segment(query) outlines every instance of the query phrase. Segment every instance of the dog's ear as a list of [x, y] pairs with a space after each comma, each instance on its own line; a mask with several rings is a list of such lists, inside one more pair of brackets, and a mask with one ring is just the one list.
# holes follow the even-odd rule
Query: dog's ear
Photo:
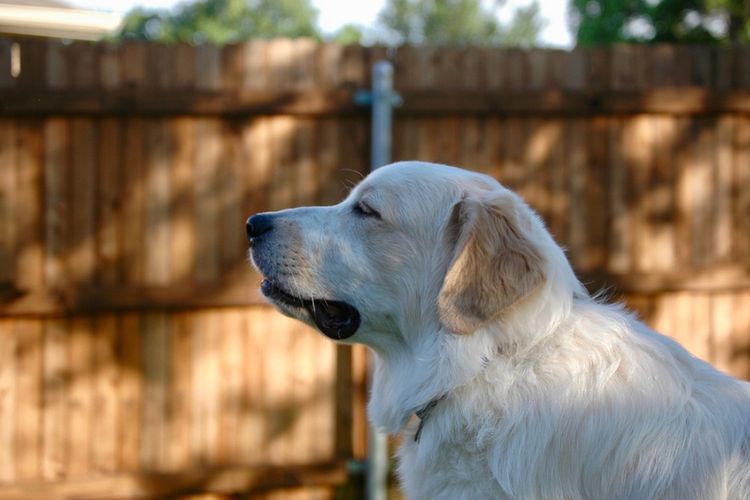
[[544, 279], [543, 259], [519, 226], [518, 215], [514, 200], [508, 194], [492, 194], [482, 199], [465, 198], [454, 205], [446, 234], [454, 253], [438, 297], [438, 311], [442, 324], [454, 333], [465, 334], [472, 333], [487, 322], [499, 316], [503, 311], [531, 293]]

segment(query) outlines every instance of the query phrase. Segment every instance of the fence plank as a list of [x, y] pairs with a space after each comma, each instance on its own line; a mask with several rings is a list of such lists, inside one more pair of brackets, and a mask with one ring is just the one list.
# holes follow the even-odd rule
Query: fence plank
[[140, 42], [129, 41], [121, 45], [119, 54], [120, 78], [121, 78], [120, 85], [127, 88], [139, 89], [147, 85], [149, 76], [146, 70], [146, 56], [147, 44]]
[[495, 91], [506, 87], [507, 74], [505, 70], [508, 56], [507, 50], [488, 49], [485, 55], [486, 60], [486, 90]]
[[143, 231], [144, 177], [144, 121], [139, 118], [126, 121], [122, 154], [123, 160], [123, 173], [122, 180], [123, 202], [121, 210], [122, 230], [122, 263], [121, 274], [126, 284], [133, 285], [143, 285], [144, 262]]
[[692, 227], [692, 261], [701, 267], [714, 261], [715, 250], [714, 245], [715, 241], [711, 236], [716, 221], [715, 206], [712, 200], [715, 196], [716, 184], [715, 174], [716, 170], [715, 158], [716, 154], [716, 137], [713, 121], [701, 119], [698, 122], [698, 135], [693, 158], [693, 162], [690, 166], [694, 183], [692, 187], [692, 211], [690, 215]]
[[20, 480], [38, 479], [41, 475], [41, 459], [42, 387], [42, 323], [38, 320], [19, 320], [15, 326], [15, 332], [18, 343], [16, 349], [18, 377], [17, 387], [15, 448], [16, 476]]
[[482, 119], [477, 119], [469, 117], [461, 119], [461, 133], [458, 138], [459, 142], [457, 155], [459, 159], [456, 165], [462, 165], [467, 168], [474, 169], [486, 172], [488, 167], [487, 152], [485, 147], [484, 134], [486, 127]]
[[712, 360], [716, 367], [726, 373], [731, 373], [733, 368], [734, 348], [733, 329], [735, 325], [733, 320], [735, 293], [718, 293], [711, 296], [711, 342]]
[[353, 456], [353, 417], [354, 405], [353, 401], [354, 393], [353, 389], [352, 350], [351, 346], [335, 345], [335, 352], [335, 415], [334, 424], [336, 429], [334, 447], [334, 453], [337, 458]]
[[548, 52], [541, 49], [531, 49], [525, 54], [528, 65], [528, 81], [527, 79], [524, 86], [534, 90], [541, 90], [547, 87], [550, 68]]
[[145, 246], [144, 279], [146, 285], [163, 285], [168, 283], [170, 279], [171, 216], [170, 211], [170, 157], [173, 146], [166, 122], [162, 120], [149, 120], [146, 124], [145, 130], [146, 142], [145, 146], [147, 153], [144, 166], [144, 240], [149, 243]]
[[244, 333], [245, 344], [244, 349], [246, 356], [244, 364], [244, 370], [247, 384], [238, 438], [239, 444], [242, 450], [242, 458], [244, 463], [252, 464], [267, 463], [267, 442], [269, 438], [269, 429], [270, 423], [266, 417], [267, 413], [266, 382], [266, 364], [271, 361], [267, 353], [267, 332], [266, 319], [270, 312], [266, 308], [257, 308], [247, 309], [244, 313], [247, 329]]
[[194, 314], [193, 323], [193, 329], [191, 339], [192, 348], [191, 417], [191, 440], [195, 465], [203, 465], [212, 463], [216, 459], [218, 432], [218, 422], [214, 419], [218, 414], [218, 394], [216, 390], [220, 382], [218, 361], [216, 311], [209, 310]]
[[16, 212], [17, 207], [16, 194], [17, 177], [15, 144], [16, 140], [16, 127], [12, 120], [0, 119], [0, 287], [10, 287], [14, 284], [16, 261], [15, 255], [16, 251], [16, 235], [17, 231], [15, 221], [18, 216]]
[[741, 45], [736, 47], [735, 82], [736, 86], [743, 89], [750, 89], [750, 76], [744, 68], [747, 68], [748, 61], [750, 61], [750, 51], [747, 46]]
[[708, 296], [704, 294], [688, 292], [676, 292], [675, 297], [675, 304], [671, 312], [673, 316], [671, 335], [695, 356], [705, 360], [710, 359], [710, 323], [706, 321], [709, 308]]
[[316, 166], [314, 162], [315, 150], [314, 137], [315, 127], [313, 121], [308, 119], [298, 121], [292, 146], [294, 151], [295, 175], [297, 182], [297, 194], [294, 205], [302, 206], [314, 204], [318, 194], [320, 182], [316, 174]]
[[543, 167], [549, 177], [547, 185], [548, 199], [546, 208], [549, 214], [547, 220], [553, 235], [562, 245], [567, 245], [566, 238], [568, 234], [569, 218], [569, 211], [571, 203], [569, 185], [570, 174], [568, 162], [566, 161], [567, 151], [570, 144], [566, 142], [568, 125], [561, 120], [552, 120], [547, 124], [551, 142], [548, 154]]
[[244, 123], [242, 143], [242, 159], [245, 169], [245, 183], [247, 195], [245, 199], [247, 209], [246, 216], [262, 211], [270, 206], [269, 198], [272, 172], [271, 168], [270, 129], [267, 118], [255, 118]]
[[733, 320], [732, 335], [732, 356], [731, 361], [730, 374], [745, 379], [750, 379], [750, 291], [746, 289], [735, 295], [732, 322]]
[[714, 84], [713, 69], [713, 65], [711, 47], [705, 46], [694, 46], [689, 48], [689, 56], [691, 74], [690, 77], [690, 82], [695, 85], [703, 87], [710, 87]]
[[522, 162], [524, 172], [522, 184], [519, 188], [520, 193], [540, 214], [544, 218], [548, 220], [550, 216], [550, 170], [545, 168], [553, 153], [559, 132], [551, 121], [533, 118], [526, 121], [526, 140]]
[[96, 437], [96, 442], [92, 448], [92, 461], [94, 469], [100, 473], [111, 473], [117, 471], [118, 437], [118, 426], [126, 424], [119, 419], [117, 390], [120, 369], [117, 363], [117, 337], [120, 333], [119, 326], [119, 318], [111, 314], [104, 314], [95, 318], [96, 333], [93, 356], [94, 360], [94, 392], [93, 405], [95, 416], [93, 421], [92, 432]]
[[732, 199], [733, 209], [733, 233], [735, 237], [733, 257], [742, 261], [750, 258], [750, 233], [747, 229], [747, 215], [750, 211], [750, 168], [747, 167], [750, 163], [750, 117], [736, 117], [736, 126], [734, 134], [734, 150], [733, 177], [734, 195]]
[[581, 120], [575, 120], [568, 127], [566, 141], [568, 145], [566, 161], [569, 173], [569, 193], [570, 199], [568, 232], [565, 239], [569, 250], [569, 258], [576, 269], [586, 269], [590, 267], [587, 243], [587, 234], [590, 230], [590, 219], [588, 215], [592, 208], [597, 206], [587, 195], [587, 158], [586, 123]]
[[731, 203], [732, 175], [732, 164], [733, 160], [732, 147], [732, 137], [736, 124], [735, 120], [731, 117], [721, 117], [716, 125], [715, 140], [714, 144], [715, 154], [713, 174], [714, 180], [714, 192], [710, 202], [714, 205], [710, 208], [714, 215], [713, 226], [710, 230], [713, 252], [711, 261], [727, 261], [730, 257], [733, 244]]
[[502, 120], [492, 117], [483, 122], [482, 133], [483, 137], [482, 156], [486, 161], [487, 171], [492, 176], [497, 179], [501, 179], [503, 175], [502, 172], [504, 167], [502, 157], [505, 146], [502, 130]]
[[66, 476], [68, 466], [68, 452], [69, 446], [67, 401], [71, 364], [77, 361], [68, 357], [67, 341], [69, 333], [68, 320], [55, 318], [45, 322], [44, 333], [43, 360], [43, 406], [42, 439], [42, 477], [46, 480], [59, 480]]
[[653, 241], [650, 237], [652, 230], [653, 220], [649, 212], [649, 203], [653, 196], [650, 190], [650, 183], [655, 165], [655, 141], [656, 131], [654, 119], [650, 116], [640, 116], [631, 121], [631, 131], [626, 137], [623, 147], [628, 157], [627, 166], [628, 170], [627, 175], [630, 191], [626, 196], [628, 211], [633, 212], [631, 249], [633, 269], [639, 272], [652, 271], [654, 261], [650, 246]]
[[343, 186], [341, 182], [344, 173], [341, 169], [338, 144], [340, 139], [338, 125], [335, 120], [326, 119], [317, 124], [315, 141], [317, 146], [316, 151], [316, 173], [320, 180], [317, 196], [315, 203], [324, 205], [333, 204], [340, 200]]
[[608, 188], [610, 199], [609, 207], [610, 215], [610, 230], [608, 246], [608, 268], [611, 273], [625, 273], [631, 270], [631, 245], [632, 235], [630, 231], [631, 227], [632, 214], [628, 209], [627, 203], [628, 187], [628, 175], [627, 152], [624, 143], [624, 125], [622, 120], [611, 121], [610, 128], [610, 156], [612, 164]]
[[680, 69], [677, 64], [676, 47], [672, 45], [658, 45], [648, 52], [649, 64], [651, 70], [650, 81], [651, 86], [656, 87], [670, 86], [676, 83], [675, 77], [678, 76]]
[[595, 119], [590, 124], [588, 131], [589, 144], [587, 148], [588, 160], [587, 172], [588, 182], [586, 199], [590, 200], [591, 206], [600, 208], [591, 212], [588, 221], [590, 262], [588, 268], [604, 268], [609, 257], [609, 251], [607, 243], [609, 225], [611, 220], [611, 215], [607, 201], [611, 170], [603, 167], [608, 160], [610, 153], [610, 143], [608, 139], [612, 125], [612, 120], [603, 118]]
[[675, 269], [677, 247], [675, 230], [676, 212], [675, 179], [677, 172], [673, 162], [674, 156], [678, 147], [677, 126], [675, 120], [668, 116], [653, 117], [654, 127], [654, 163], [649, 184], [650, 196], [644, 202], [646, 212], [650, 222], [649, 229], [649, 234], [645, 236], [650, 243], [646, 252], [652, 271], [667, 271]]
[[118, 391], [118, 408], [117, 413], [123, 425], [118, 425], [119, 461], [119, 470], [128, 471], [140, 470], [141, 466], [141, 448], [142, 420], [141, 415], [145, 403], [144, 399], [143, 378], [143, 340], [140, 314], [129, 313], [122, 316], [120, 335], [118, 335], [118, 361], [120, 368]]
[[121, 283], [122, 276], [120, 267], [122, 242], [121, 235], [122, 228], [119, 209], [123, 202], [121, 190], [124, 169], [121, 163], [121, 153], [123, 145], [123, 129], [122, 124], [118, 119], [108, 118], [99, 122], [100, 137], [98, 142], [96, 179], [98, 180], [98, 190], [96, 198], [97, 217], [96, 226], [96, 282], [111, 286]]
[[291, 352], [293, 337], [293, 330], [286, 327], [284, 318], [268, 315], [265, 319], [265, 331], [276, 331], [277, 333], [266, 349], [266, 355], [275, 362], [264, 364], [263, 381], [265, 385], [265, 403], [267, 407], [267, 451], [268, 463], [276, 465], [290, 462], [295, 460], [294, 449], [290, 442], [280, 438], [291, 430], [297, 411], [297, 404], [291, 404], [290, 390], [292, 389], [290, 360], [286, 353]]
[[50, 40], [47, 42], [46, 63], [46, 82], [50, 88], [57, 89], [68, 87], [70, 80], [70, 71], [68, 59], [68, 52], [63, 44], [58, 40]]
[[368, 429], [366, 411], [366, 403], [368, 399], [369, 392], [368, 383], [368, 368], [370, 365], [367, 348], [361, 345], [354, 345], [352, 348], [352, 367], [353, 415], [353, 423], [351, 431], [353, 435], [353, 445], [354, 457], [360, 459], [365, 459], [368, 453]]
[[74, 283], [85, 283], [94, 281], [96, 261], [96, 195], [98, 180], [96, 174], [96, 154], [95, 145], [98, 140], [97, 133], [98, 129], [93, 121], [87, 118], [76, 118], [71, 121], [71, 130], [70, 134], [71, 144], [71, 176], [73, 180], [71, 188], [71, 209], [69, 213], [70, 245], [68, 266], [71, 279]]
[[508, 50], [508, 56], [505, 69], [507, 73], [505, 83], [508, 89], [513, 90], [520, 90], [526, 88], [527, 83], [530, 79], [531, 68], [529, 62], [528, 51], [512, 48]]
[[293, 177], [290, 172], [293, 162], [293, 149], [291, 145], [296, 129], [296, 122], [292, 117], [284, 116], [276, 116], [269, 120], [270, 141], [269, 146], [272, 161], [271, 172], [272, 177], [269, 196], [269, 209], [277, 210], [295, 205], [296, 185], [287, 180]]
[[14, 42], [19, 48], [20, 61], [19, 66], [20, 73], [17, 76], [17, 83], [20, 87], [31, 88], [43, 88], [46, 81], [46, 43], [45, 39], [29, 37], [29, 38], [15, 40]]
[[169, 242], [170, 253], [171, 281], [181, 283], [189, 283], [193, 281], [198, 240], [195, 225], [195, 174], [194, 169], [195, 147], [195, 120], [185, 117], [181, 117], [171, 121], [172, 129], [170, 133], [175, 142], [169, 183], [171, 187], [170, 223], [171, 227]]
[[265, 88], [267, 85], [267, 80], [269, 72], [267, 57], [267, 52], [268, 40], [257, 39], [249, 42], [245, 45], [245, 53], [244, 76], [242, 82], [242, 88]]
[[69, 49], [70, 64], [72, 70], [70, 74], [72, 87], [86, 89], [99, 86], [99, 60], [96, 45], [90, 42], [74, 42]]
[[236, 126], [223, 125], [220, 132], [222, 137], [222, 157], [217, 181], [218, 219], [218, 236], [221, 243], [219, 247], [219, 267], [222, 275], [226, 275], [239, 268], [243, 270], [247, 267], [246, 255], [247, 247], [247, 239], [243, 223], [249, 214], [242, 212], [242, 200], [246, 195], [244, 177], [240, 163], [241, 159], [241, 139], [240, 132]]
[[317, 75], [315, 80], [323, 87], [335, 87], [340, 83], [341, 79], [340, 75], [341, 63], [343, 49], [341, 45], [328, 43], [319, 44], [316, 56]]
[[220, 392], [214, 389], [222, 386], [221, 363], [221, 313], [214, 309], [206, 312], [204, 320], [206, 328], [202, 333], [204, 340], [203, 360], [201, 364], [202, 374], [199, 379], [206, 386], [200, 389], [203, 419], [200, 423], [200, 429], [202, 440], [201, 456], [206, 464], [218, 463], [220, 455], [220, 423], [221, 407]]
[[237, 439], [240, 432], [240, 418], [243, 401], [246, 395], [243, 361], [246, 357], [242, 338], [246, 333], [246, 327], [243, 316], [238, 310], [232, 309], [220, 312], [218, 328], [221, 382], [217, 389], [220, 399], [219, 431], [217, 456], [220, 463], [226, 464], [238, 462], [240, 455], [240, 444]]
[[11, 72], [12, 58], [12, 47], [14, 42], [11, 40], [3, 37], [0, 41], [0, 88], [5, 89], [13, 86], [15, 82], [15, 79]]
[[68, 283], [67, 256], [71, 197], [70, 193], [71, 173], [69, 161], [70, 149], [70, 143], [68, 121], [64, 119], [53, 119], [46, 122], [45, 131], [45, 170], [44, 174], [45, 188], [45, 272], [46, 284], [48, 288], [60, 290]]
[[300, 325], [291, 332], [289, 353], [291, 359], [297, 359], [297, 363], [289, 364], [287, 379], [290, 382], [287, 387], [287, 396], [290, 400], [300, 402], [295, 408], [288, 408], [291, 418], [288, 445], [288, 455], [287, 460], [303, 463], [312, 461], [311, 450], [317, 436], [312, 435], [314, 412], [315, 407], [319, 404], [320, 395], [316, 392], [313, 363], [319, 362], [319, 355], [314, 340], [315, 333]]
[[348, 45], [343, 48], [340, 70], [341, 84], [350, 86], [353, 88], [367, 87], [369, 83], [370, 72], [370, 68], [365, 59], [366, 55], [365, 48], [353, 45]]
[[71, 364], [69, 405], [68, 409], [69, 429], [69, 456], [68, 469], [70, 477], [82, 477], [92, 472], [92, 449], [95, 442], [91, 432], [94, 416], [93, 407], [94, 351], [95, 347], [94, 331], [91, 318], [79, 316], [71, 319], [71, 329], [69, 337], [69, 359]]
[[337, 411], [334, 388], [335, 388], [336, 358], [336, 346], [311, 329], [307, 329], [308, 340], [315, 355], [310, 358], [311, 368], [311, 377], [313, 381], [313, 389], [315, 397], [314, 407], [310, 413], [311, 424], [306, 431], [310, 433], [312, 443], [309, 452], [309, 461], [315, 461], [321, 459], [334, 459], [336, 455], [336, 435], [343, 432], [351, 434], [351, 425], [339, 429], [335, 427], [336, 423], [332, 415], [333, 411]]
[[503, 133], [505, 149], [503, 151], [503, 176], [500, 180], [510, 189], [515, 190], [519, 190], [523, 183], [525, 167], [524, 157], [524, 147], [526, 138], [525, 121], [519, 118], [514, 117], [510, 117], [504, 121]]
[[196, 88], [202, 90], [216, 90], [221, 88], [222, 84], [221, 59], [221, 49], [215, 46], [203, 44], [196, 48], [195, 71], [194, 78]]
[[158, 89], [170, 89], [173, 85], [173, 81], [174, 71], [164, 70], [167, 68], [171, 68], [174, 64], [171, 59], [172, 59], [174, 52], [175, 45], [153, 44], [149, 44], [146, 50], [145, 56], [146, 58], [145, 62], [146, 70], [150, 77], [149, 86]]
[[15, 213], [16, 239], [15, 285], [26, 293], [41, 289], [44, 277], [42, 212], [43, 202], [42, 184], [43, 168], [43, 149], [40, 122], [24, 120], [17, 123], [16, 134], [17, 139], [15, 156], [16, 162], [16, 208]]
[[99, 71], [98, 80], [103, 88], [108, 89], [115, 89], [119, 87], [121, 82], [120, 49], [118, 45], [106, 43], [98, 44], [99, 54]]
[[192, 388], [191, 359], [193, 355], [191, 337], [191, 322], [192, 318], [190, 313], [172, 314], [169, 318], [170, 323], [168, 327], [170, 334], [168, 342], [171, 347], [168, 353], [169, 359], [171, 388], [168, 394], [167, 408], [168, 424], [166, 444], [166, 469], [170, 471], [176, 471], [192, 467], [192, 454], [190, 434], [191, 430], [191, 394]]
[[198, 120], [195, 129], [196, 136], [194, 140], [201, 142], [201, 147], [196, 149], [195, 168], [195, 204], [196, 230], [201, 236], [201, 242], [197, 250], [194, 273], [195, 279], [198, 283], [211, 283], [218, 277], [219, 271], [219, 223], [218, 219], [219, 213], [217, 191], [220, 163], [221, 148], [220, 123], [216, 120]]
[[308, 38], [298, 38], [293, 41], [292, 51], [293, 57], [291, 68], [291, 73], [292, 79], [289, 83], [293, 89], [307, 89], [316, 87], [316, 79], [315, 54], [317, 45], [314, 39]]
[[18, 343], [15, 326], [16, 320], [0, 319], [0, 482], [9, 483], [16, 479], [16, 470], [15, 437], [17, 432], [16, 425], [17, 421], [16, 416], [17, 409], [16, 404], [17, 385], [19, 372], [17, 364], [16, 352]]
[[167, 425], [166, 418], [169, 387], [170, 358], [169, 353], [169, 339], [170, 335], [168, 319], [164, 313], [152, 313], [142, 316], [143, 360], [143, 375], [144, 379], [143, 392], [144, 401], [149, 403], [143, 406], [141, 438], [141, 464], [147, 470], [158, 470], [164, 467], [166, 461], [167, 435]]

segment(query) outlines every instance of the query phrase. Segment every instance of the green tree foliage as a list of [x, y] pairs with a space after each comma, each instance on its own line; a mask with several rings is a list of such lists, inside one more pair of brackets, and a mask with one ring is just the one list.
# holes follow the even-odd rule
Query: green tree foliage
[[206, 42], [217, 44], [231, 43], [259, 37], [321, 37], [317, 24], [317, 12], [308, 0], [200, 0], [181, 4], [174, 11], [154, 10], [139, 8], [132, 11], [127, 15], [119, 35], [119, 39], [130, 39], [151, 40], [163, 42], [187, 42], [191, 43]]
[[363, 28], [361, 26], [350, 23], [343, 26], [331, 36], [331, 41], [343, 45], [351, 45], [362, 44], [364, 36]]
[[744, 42], [750, 41], [750, 0], [571, 0], [571, 24], [580, 45], [607, 44], [621, 42], [644, 43], [675, 42], [701, 43]]
[[536, 1], [527, 7], [516, 10], [514, 17], [508, 25], [504, 25], [498, 20], [497, 12], [502, 2], [495, 2], [494, 8], [486, 7], [481, 0], [388, 0], [378, 19], [386, 43], [405, 44], [468, 45], [518, 45], [527, 46], [535, 44], [543, 24], [539, 15], [539, 8]]

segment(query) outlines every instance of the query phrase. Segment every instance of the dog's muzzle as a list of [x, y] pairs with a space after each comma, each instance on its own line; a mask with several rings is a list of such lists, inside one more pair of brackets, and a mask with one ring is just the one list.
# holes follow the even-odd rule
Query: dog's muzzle
[[275, 221], [275, 214], [261, 213], [249, 217], [246, 222], [246, 232], [251, 249], [252, 261], [255, 266], [264, 276], [261, 286], [262, 294], [279, 306], [305, 310], [321, 332], [330, 338], [336, 340], [344, 340], [355, 334], [361, 323], [360, 315], [357, 309], [346, 302], [322, 298], [309, 298], [296, 295], [284, 285], [283, 281], [279, 279], [277, 266], [270, 264], [273, 259], [269, 259], [269, 249], [267, 244], [260, 244], [274, 235]]
[[309, 313], [319, 330], [328, 337], [335, 340], [344, 340], [354, 335], [359, 327], [361, 320], [358, 310], [346, 302], [322, 299], [306, 299], [294, 296], [286, 291], [266, 277], [261, 284], [261, 292], [268, 298], [275, 302], [298, 308], [303, 308]]

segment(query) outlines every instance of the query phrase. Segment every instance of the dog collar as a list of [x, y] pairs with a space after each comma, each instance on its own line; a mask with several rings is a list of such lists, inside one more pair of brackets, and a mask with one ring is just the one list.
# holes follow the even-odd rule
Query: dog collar
[[447, 397], [444, 395], [440, 397], [432, 400], [420, 409], [415, 412], [415, 414], [420, 420], [420, 422], [414, 437], [414, 441], [418, 443], [424, 425], [433, 410], [437, 404]]

